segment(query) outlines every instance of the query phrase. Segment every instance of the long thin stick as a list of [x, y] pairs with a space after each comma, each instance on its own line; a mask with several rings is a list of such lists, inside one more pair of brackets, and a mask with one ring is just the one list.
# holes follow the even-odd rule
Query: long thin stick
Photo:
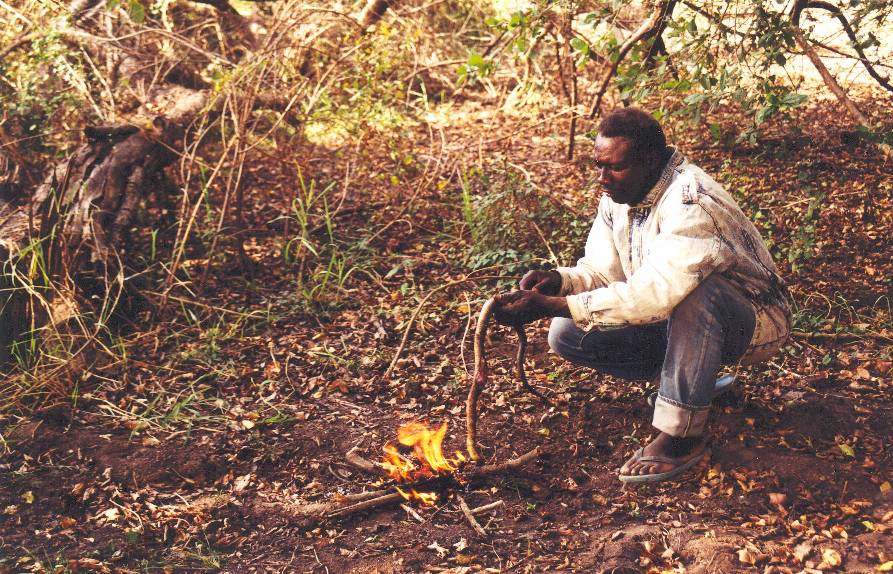
[[516, 469], [538, 458], [541, 453], [541, 449], [539, 446], [518, 457], [504, 462], [485, 465], [471, 472], [471, 477], [475, 478], [492, 474], [502, 473], [503, 472]]
[[[474, 372], [466, 403], [466, 448], [471, 459], [475, 461], [481, 460], [477, 448], [478, 399], [488, 378], [488, 369], [483, 350], [485, 337], [488, 323], [496, 303], [495, 298], [491, 298], [484, 303], [479, 316], [474, 339], [474, 357], [475, 363]], [[516, 361], [517, 376], [521, 381], [524, 388], [545, 402], [550, 404], [550, 400], [529, 384], [524, 369], [524, 362], [527, 344], [527, 339], [523, 324], [516, 324], [514, 328], [519, 340]]]
[[478, 413], [477, 404], [480, 394], [487, 379], [487, 365], [483, 355], [483, 339], [486, 333], [486, 327], [495, 305], [495, 298], [490, 298], [484, 304], [480, 313], [475, 331], [474, 346], [474, 354], [475, 368], [466, 403], [466, 448], [471, 459], [477, 462], [481, 457], [476, 448]]
[[378, 490], [352, 494], [343, 495], [338, 497], [348, 502], [359, 502], [365, 500], [382, 496], [389, 493], [387, 490], [381, 489], [383, 490]]
[[487, 504], [471, 509], [471, 514], [475, 515], [492, 510], [499, 507], [504, 506], [504, 500], [498, 500], [494, 502]]

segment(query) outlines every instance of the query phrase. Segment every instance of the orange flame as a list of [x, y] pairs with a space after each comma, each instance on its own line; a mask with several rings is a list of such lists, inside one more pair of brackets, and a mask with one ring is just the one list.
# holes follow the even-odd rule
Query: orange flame
[[437, 494], [432, 492], [419, 492], [412, 488], [408, 493], [398, 487], [395, 487], [398, 493], [407, 500], [419, 500], [422, 504], [429, 505], [433, 505], [437, 500]]
[[[392, 443], [387, 443], [383, 448], [385, 455], [381, 465], [393, 479], [399, 482], [413, 482], [423, 479], [454, 472], [465, 458], [462, 454], [457, 452], [455, 458], [449, 459], [444, 456], [442, 446], [447, 430], [446, 421], [436, 430], [429, 429], [423, 422], [412, 422], [398, 428], [397, 439], [400, 444], [412, 448], [414, 456], [418, 463], [400, 453]], [[433, 504], [437, 498], [436, 493], [420, 493], [413, 489], [407, 492], [397, 488], [398, 492], [408, 500], [416, 499], [425, 504]]]

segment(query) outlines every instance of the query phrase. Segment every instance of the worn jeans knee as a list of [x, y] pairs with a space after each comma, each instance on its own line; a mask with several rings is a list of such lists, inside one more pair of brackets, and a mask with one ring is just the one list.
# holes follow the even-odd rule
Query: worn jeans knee
[[569, 355], [573, 354], [573, 350], [578, 347], [583, 331], [577, 327], [573, 320], [562, 317], [556, 317], [551, 322], [547, 339], [550, 350], [563, 358], [570, 360]]
[[583, 331], [570, 319], [558, 317], [551, 322], [548, 338], [549, 345], [553, 352], [575, 364], [592, 368], [599, 372], [623, 378], [634, 379], [652, 378], [659, 370], [664, 358], [666, 323], [625, 327], [617, 329]]

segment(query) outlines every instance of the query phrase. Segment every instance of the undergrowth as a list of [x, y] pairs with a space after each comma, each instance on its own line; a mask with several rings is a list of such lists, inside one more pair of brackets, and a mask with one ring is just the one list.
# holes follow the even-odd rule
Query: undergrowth
[[488, 173], [478, 168], [471, 168], [462, 173], [460, 180], [462, 224], [470, 241], [465, 254], [465, 265], [473, 270], [496, 266], [508, 274], [517, 273], [533, 265], [547, 265], [552, 267], [568, 264], [579, 251], [589, 227], [589, 223], [570, 211], [534, 185], [522, 172], [505, 165], [500, 172]]

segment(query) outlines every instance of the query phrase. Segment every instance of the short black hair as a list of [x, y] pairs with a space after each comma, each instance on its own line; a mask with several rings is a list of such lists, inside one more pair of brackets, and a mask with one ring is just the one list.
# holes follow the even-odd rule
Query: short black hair
[[622, 137], [630, 139], [633, 145], [633, 150], [640, 158], [654, 153], [662, 154], [666, 148], [666, 139], [660, 123], [649, 114], [639, 108], [633, 107], [618, 108], [611, 112], [602, 119], [598, 127], [598, 135], [609, 138], [616, 137]]

